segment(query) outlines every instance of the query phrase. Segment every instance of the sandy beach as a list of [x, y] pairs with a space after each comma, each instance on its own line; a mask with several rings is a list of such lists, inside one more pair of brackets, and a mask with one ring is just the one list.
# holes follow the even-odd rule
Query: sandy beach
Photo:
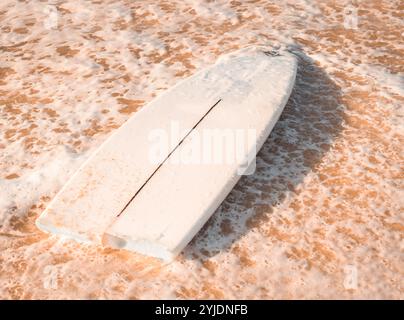
[[[0, 8], [0, 299], [375, 299], [404, 299], [404, 126], [403, 3], [399, 1], [318, 1], [291, 0], [283, 1], [199, 1], [195, 0], [95, 1], [76, 0], [44, 2], [2, 0]], [[222, 55], [250, 45], [289, 49], [299, 56], [296, 85], [281, 117], [257, 157], [257, 168], [253, 175], [243, 177], [208, 222], [176, 260], [169, 264], [127, 251], [82, 244], [46, 234], [36, 228], [35, 220], [71, 175], [112, 132], [160, 93], [199, 70], [212, 64]]]

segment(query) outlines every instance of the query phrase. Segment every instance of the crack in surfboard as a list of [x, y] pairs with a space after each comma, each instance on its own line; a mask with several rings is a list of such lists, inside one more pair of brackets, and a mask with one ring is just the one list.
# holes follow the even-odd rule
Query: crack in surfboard
[[213, 104], [210, 108], [198, 121], [187, 133], [171, 151], [146, 180], [136, 192], [133, 196], [119, 213], [116, 217], [117, 218], [121, 215], [135, 198], [145, 186], [170, 157], [178, 148], [182, 143], [195, 129], [203, 120], [213, 109], [215, 107], [222, 101], [221, 97], [217, 102]]

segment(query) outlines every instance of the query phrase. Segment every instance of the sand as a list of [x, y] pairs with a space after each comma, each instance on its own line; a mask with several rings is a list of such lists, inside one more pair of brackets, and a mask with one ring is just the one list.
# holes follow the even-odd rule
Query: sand
[[[52, 6], [39, 1], [4, 1], [0, 6], [0, 298], [42, 299], [240, 298], [379, 298], [403, 298], [404, 170], [403, 142], [404, 138], [403, 112], [404, 88], [402, 56], [403, 6], [400, 1], [141, 1], [55, 1]], [[46, 235], [35, 228], [34, 221], [67, 179], [110, 133], [159, 93], [200, 69], [213, 63], [220, 55], [252, 44], [288, 48], [300, 56], [296, 86], [282, 116], [258, 156], [256, 174], [243, 177], [206, 225], [174, 263], [166, 265], [156, 260], [122, 250], [107, 249]]]

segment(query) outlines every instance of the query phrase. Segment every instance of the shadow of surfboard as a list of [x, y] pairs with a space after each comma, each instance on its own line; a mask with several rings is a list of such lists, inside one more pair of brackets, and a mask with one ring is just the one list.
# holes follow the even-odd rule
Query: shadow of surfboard
[[242, 236], [253, 230], [263, 233], [262, 226], [272, 223], [271, 218], [274, 207], [280, 205], [288, 195], [297, 192], [297, 188], [309, 172], [315, 171], [323, 156], [330, 148], [333, 141], [342, 130], [343, 113], [340, 89], [319, 66], [296, 45], [288, 49], [297, 55], [299, 64], [295, 86], [287, 104], [279, 120], [257, 156], [256, 169], [254, 174], [242, 177], [234, 188], [204, 226], [187, 246], [181, 254], [182, 258], [203, 261], [221, 252], [230, 250]]

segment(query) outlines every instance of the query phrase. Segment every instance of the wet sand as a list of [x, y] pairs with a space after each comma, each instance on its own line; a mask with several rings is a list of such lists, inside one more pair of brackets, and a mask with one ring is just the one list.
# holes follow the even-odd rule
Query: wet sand
[[[0, 10], [0, 298], [32, 299], [177, 298], [286, 298], [403, 298], [404, 173], [403, 74], [403, 4], [399, 1], [287, 1], [189, 1], [60, 1], [50, 6], [38, 1], [1, 1]], [[213, 63], [220, 55], [251, 44], [287, 47], [299, 56], [299, 67], [296, 85], [282, 116], [258, 156], [256, 174], [244, 177], [179, 258], [169, 265], [133, 253], [80, 244], [41, 233], [33, 224], [36, 218], [70, 175], [111, 132], [159, 93], [200, 69]]]

